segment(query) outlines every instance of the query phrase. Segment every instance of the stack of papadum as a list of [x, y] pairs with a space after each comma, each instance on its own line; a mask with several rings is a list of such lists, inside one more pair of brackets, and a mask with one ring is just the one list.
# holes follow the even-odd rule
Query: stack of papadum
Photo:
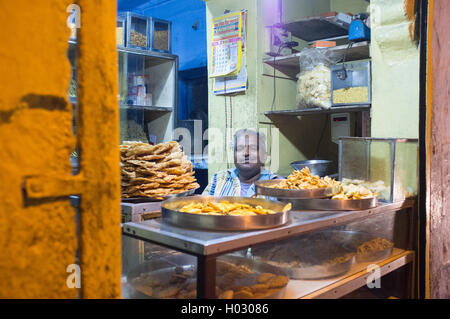
[[177, 142], [173, 141], [155, 145], [139, 142], [125, 142], [120, 146], [121, 160], [121, 176], [122, 198], [139, 197], [160, 197], [184, 192], [200, 187], [195, 178], [192, 164], [180, 148]]

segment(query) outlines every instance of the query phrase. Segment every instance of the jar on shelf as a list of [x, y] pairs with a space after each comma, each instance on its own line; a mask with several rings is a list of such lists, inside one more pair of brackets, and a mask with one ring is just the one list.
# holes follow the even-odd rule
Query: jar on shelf
[[150, 26], [151, 21], [148, 17], [130, 12], [126, 12], [126, 39], [127, 47], [131, 48], [146, 49], [150, 49], [150, 42], [151, 24]]

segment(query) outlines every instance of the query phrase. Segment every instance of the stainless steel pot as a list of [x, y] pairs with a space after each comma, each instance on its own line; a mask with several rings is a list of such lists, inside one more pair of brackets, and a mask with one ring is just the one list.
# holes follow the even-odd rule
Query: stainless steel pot
[[308, 167], [312, 175], [317, 175], [321, 177], [328, 176], [334, 173], [336, 173], [332, 171], [332, 166], [333, 162], [330, 160], [321, 160], [317, 159], [315, 160], [311, 160], [297, 161], [293, 162], [290, 164], [294, 169], [299, 170], [304, 169], [302, 168]]

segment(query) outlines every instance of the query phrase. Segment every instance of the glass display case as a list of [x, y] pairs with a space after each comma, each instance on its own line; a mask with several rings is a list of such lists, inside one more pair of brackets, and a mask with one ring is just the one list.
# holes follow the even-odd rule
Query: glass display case
[[[132, 48], [122, 47], [120, 43], [125, 37], [124, 32], [126, 28], [125, 18], [119, 16], [116, 27], [118, 54], [118, 91], [118, 103], [120, 119], [120, 144], [124, 141], [140, 141], [154, 144], [171, 141], [174, 122], [174, 115], [177, 104], [178, 91], [177, 86], [178, 64], [178, 56], [170, 54]], [[74, 134], [76, 134], [77, 92], [77, 44], [76, 40], [69, 40], [68, 57], [71, 64], [72, 77], [68, 87], [68, 95], [74, 111], [73, 126]], [[77, 162], [78, 153], [74, 150], [72, 162]]]
[[378, 193], [378, 199], [390, 202], [395, 202], [417, 195], [418, 175], [418, 139], [377, 138], [361, 137], [339, 137], [339, 179], [345, 183], [361, 184]]
[[333, 107], [357, 105], [366, 105], [371, 103], [371, 75], [370, 60], [365, 60], [363, 61], [357, 61], [341, 63], [331, 66], [331, 102]]
[[120, 124], [121, 130], [120, 141], [142, 141], [154, 144], [168, 141], [172, 138], [173, 122], [173, 114], [177, 104], [177, 84], [178, 56], [148, 51], [129, 49], [119, 49], [119, 92]]
[[394, 282], [394, 290], [386, 289], [383, 294], [411, 299], [414, 295], [414, 245], [413, 228], [414, 201], [405, 201], [401, 203], [383, 203], [373, 209], [358, 211], [291, 211], [290, 222], [282, 226], [263, 230], [239, 232], [207, 231], [175, 226], [166, 222], [161, 218], [134, 220], [123, 224], [123, 242], [135, 249], [124, 249], [122, 281], [123, 298], [169, 298], [180, 299], [195, 298], [254, 299], [340, 298], [375, 283], [371, 281], [389, 274], [398, 275], [394, 281], [383, 281], [383, 288]]

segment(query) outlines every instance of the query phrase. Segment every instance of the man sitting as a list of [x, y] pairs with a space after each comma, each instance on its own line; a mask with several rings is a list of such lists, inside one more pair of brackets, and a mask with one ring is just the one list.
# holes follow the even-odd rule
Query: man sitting
[[261, 180], [267, 180], [281, 178], [277, 175], [267, 170], [263, 169], [264, 164], [267, 160], [266, 143], [264, 134], [248, 129], [244, 129], [236, 132], [234, 136], [234, 158], [235, 168], [222, 171], [214, 174], [210, 182], [201, 195], [220, 196], [233, 196], [250, 197], [255, 194], [255, 182]]

